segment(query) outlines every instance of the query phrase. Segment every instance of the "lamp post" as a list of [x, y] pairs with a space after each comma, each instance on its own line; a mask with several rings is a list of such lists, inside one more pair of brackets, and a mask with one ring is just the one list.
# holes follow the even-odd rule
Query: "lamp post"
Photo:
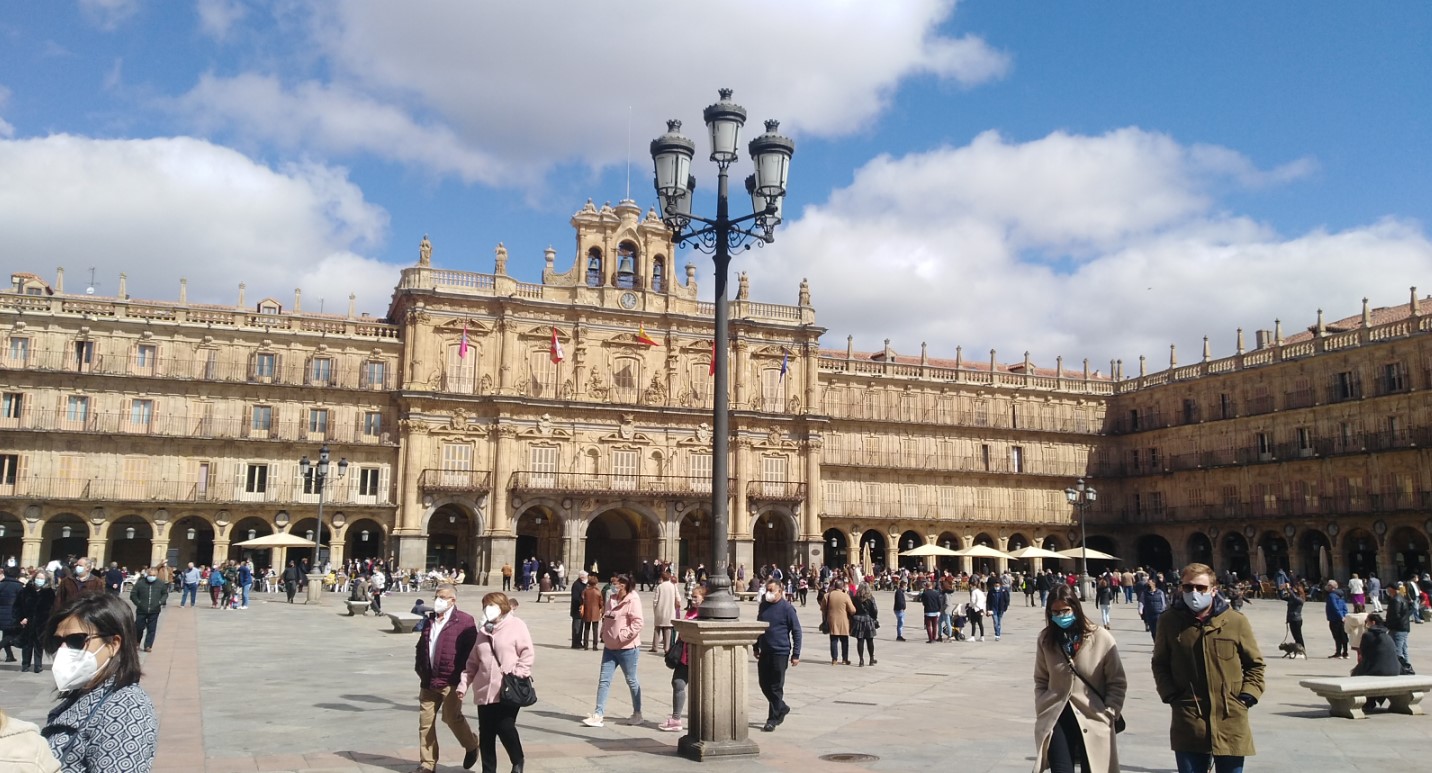
[[[655, 170], [655, 188], [661, 202], [663, 222], [672, 230], [674, 241], [714, 255], [715, 329], [714, 352], [712, 502], [712, 571], [707, 582], [707, 596], [698, 610], [698, 620], [738, 620], [739, 608], [731, 589], [728, 573], [729, 479], [729, 336], [728, 279], [731, 251], [753, 241], [758, 244], [773, 242], [775, 226], [779, 224], [794, 141], [776, 134], [777, 121], [766, 121], [767, 132], [748, 143], [756, 174], [746, 177], [746, 189], [752, 200], [752, 214], [733, 219], [729, 215], [728, 170], [739, 157], [738, 138], [747, 116], [745, 109], [731, 101], [732, 89], [720, 89], [720, 101], [704, 109], [703, 116], [712, 140], [710, 158], [718, 167], [717, 208], [714, 219], [702, 218], [691, 213], [691, 201], [696, 179], [689, 173], [696, 145], [680, 133], [681, 121], [668, 121], [668, 132], [650, 143]], [[750, 222], [756, 231], [742, 225]]]
[[1087, 532], [1086, 528], [1087, 514], [1090, 507], [1097, 499], [1097, 491], [1091, 486], [1086, 485], [1084, 479], [1079, 478], [1074, 486], [1065, 490], [1066, 498], [1080, 516], [1081, 546], [1081, 565], [1080, 594], [1083, 601], [1089, 601], [1093, 595], [1093, 588], [1092, 579], [1089, 574], [1087, 563]]
[[306, 603], [318, 603], [321, 599], [323, 573], [321, 566], [321, 543], [323, 527], [323, 511], [326, 489], [331, 477], [341, 479], [346, 476], [348, 465], [346, 458], [339, 458], [336, 476], [331, 476], [329, 447], [325, 444], [320, 450], [317, 464], [313, 464], [306, 455], [301, 458], [299, 464], [301, 476], [305, 483], [305, 490], [318, 494], [317, 527], [314, 534], [314, 558], [309, 577]]

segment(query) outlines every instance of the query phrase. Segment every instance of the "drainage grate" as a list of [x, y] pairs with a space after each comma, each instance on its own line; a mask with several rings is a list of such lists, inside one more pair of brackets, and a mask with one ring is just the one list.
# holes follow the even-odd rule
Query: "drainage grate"
[[825, 761], [843, 763], [858, 763], [878, 761], [879, 757], [874, 755], [858, 753], [838, 753], [820, 756], [818, 760]]

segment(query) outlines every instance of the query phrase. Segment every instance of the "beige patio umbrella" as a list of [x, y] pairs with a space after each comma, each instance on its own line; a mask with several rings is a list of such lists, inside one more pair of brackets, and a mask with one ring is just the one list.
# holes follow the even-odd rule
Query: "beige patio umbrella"
[[1065, 557], [1079, 559], [1086, 557], [1093, 560], [1119, 560], [1118, 557], [1089, 547], [1086, 554], [1086, 549], [1081, 547], [1075, 547], [1066, 550], [1058, 551], [1058, 553]]
[[1010, 552], [1009, 557], [1022, 560], [1029, 559], [1043, 559], [1068, 560], [1072, 557], [1061, 553], [1034, 546], [1029, 546]]
[[1332, 578], [1329, 555], [1326, 546], [1320, 546], [1318, 558], [1321, 581], [1324, 582]]
[[927, 557], [931, 556], [942, 557], [959, 555], [956, 551], [934, 544], [925, 544], [898, 554], [903, 557]]
[[956, 551], [952, 551], [951, 555], [975, 558], [1008, 559], [1014, 558], [1010, 554], [988, 546], [978, 544], [968, 548]]
[[280, 532], [233, 544], [237, 547], [256, 549], [277, 548], [294, 548], [313, 547], [314, 543], [313, 539], [305, 539], [290, 533]]

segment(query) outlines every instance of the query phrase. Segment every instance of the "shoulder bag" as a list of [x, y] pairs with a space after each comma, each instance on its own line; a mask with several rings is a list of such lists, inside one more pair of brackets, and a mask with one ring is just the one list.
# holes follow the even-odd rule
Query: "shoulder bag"
[[[533, 682], [530, 676], [521, 676], [503, 671], [499, 702], [505, 705], [519, 708], [530, 706], [536, 703], [537, 699]], [[489, 636], [489, 646], [500, 670], [501, 663], [491, 636]]]
[[[1083, 682], [1092, 691], [1099, 697], [1101, 703], [1105, 703], [1105, 698], [1103, 693], [1093, 686], [1091, 682], [1086, 678], [1075, 668], [1071, 657], [1065, 652], [1066, 661], [1072, 673]], [[1124, 732], [1126, 724], [1121, 711], [1115, 716], [1114, 729], [1116, 734]]]

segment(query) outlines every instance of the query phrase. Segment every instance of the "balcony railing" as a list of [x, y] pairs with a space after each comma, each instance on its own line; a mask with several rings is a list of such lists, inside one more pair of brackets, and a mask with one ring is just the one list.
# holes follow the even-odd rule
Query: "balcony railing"
[[[1366, 515], [1397, 512], [1432, 510], [1432, 491], [1408, 491], [1404, 492], [1325, 496], [1300, 496], [1245, 500], [1212, 505], [1183, 505], [1166, 508], [1166, 520], [1184, 521], [1275, 517], [1281, 518], [1323, 515]], [[1137, 514], [1125, 509], [1126, 514], [1142, 517], [1146, 511]]]
[[509, 488], [514, 491], [528, 491], [582, 494], [621, 494], [630, 492], [648, 496], [685, 498], [695, 496], [710, 496], [713, 482], [708, 476], [684, 476], [633, 474], [558, 472], [532, 471], [514, 471], [509, 482]]
[[943, 454], [915, 455], [897, 452], [844, 449], [832, 449], [828, 447], [822, 452], [821, 465], [942, 472], [955, 472], [1067, 477], [1079, 477], [1087, 474], [1088, 465], [1071, 461], [1023, 458], [1017, 465], [1010, 457], [993, 455], [987, 460], [981, 455], [956, 456]]
[[[98, 502], [206, 502], [221, 503], [262, 502], [304, 504], [317, 504], [318, 494], [309, 492], [301, 481], [289, 482], [266, 481], [263, 485], [240, 483], [200, 483], [181, 481], [140, 481], [127, 479], [75, 478], [34, 476], [18, 478], [13, 484], [0, 484], [0, 498], [7, 497], [46, 500], [76, 500]], [[325, 503], [344, 505], [392, 505], [390, 492], [380, 488], [364, 495], [357, 480], [351, 478], [331, 483], [325, 496]]]
[[196, 358], [140, 357], [136, 355], [95, 355], [81, 359], [74, 350], [30, 350], [25, 358], [0, 356], [0, 366], [5, 369], [79, 373], [113, 376], [131, 376], [225, 383], [269, 384], [377, 391], [392, 390], [396, 363], [385, 360], [381, 373], [362, 365], [354, 366], [335, 361], [329, 366], [315, 369], [310, 361], [296, 355], [290, 363], [280, 358], [271, 363], [261, 363], [248, 354], [239, 357], [210, 359]]
[[868, 405], [863, 402], [848, 402], [829, 398], [822, 407], [826, 414], [835, 419], [862, 420], [918, 424], [1051, 432], [1074, 434], [1100, 434], [1103, 422], [1085, 417], [1067, 417], [1036, 415], [1013, 417], [1004, 411], [999, 413], [915, 408], [911, 409], [898, 405]]
[[491, 491], [491, 472], [483, 470], [430, 468], [422, 471], [419, 480], [419, 490], [426, 492], [472, 492], [485, 493]]
[[66, 409], [30, 409], [17, 418], [0, 418], [0, 430], [25, 430], [37, 432], [71, 432], [211, 439], [246, 439], [384, 445], [392, 445], [395, 441], [388, 433], [370, 434], [362, 421], [331, 419], [320, 423], [311, 420], [272, 421], [256, 424], [252, 418], [224, 418], [194, 417], [182, 414], [150, 414], [147, 418], [132, 411], [107, 412], [93, 411], [70, 411]]
[[789, 502], [803, 502], [806, 497], [806, 483], [794, 481], [750, 481], [747, 486], [747, 498], [753, 500]]

